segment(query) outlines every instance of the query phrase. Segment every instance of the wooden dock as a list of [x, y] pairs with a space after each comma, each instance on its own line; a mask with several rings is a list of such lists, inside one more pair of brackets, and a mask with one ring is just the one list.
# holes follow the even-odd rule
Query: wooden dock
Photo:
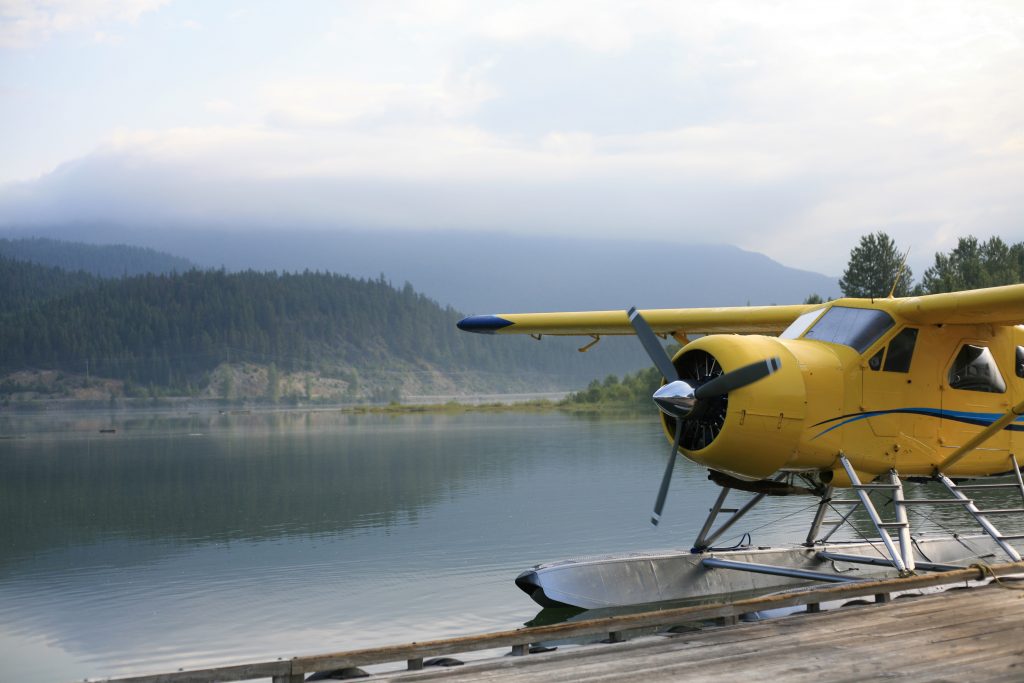
[[[406, 670], [376, 675], [371, 680], [420, 681], [443, 679], [474, 681], [566, 681], [628, 679], [651, 681], [701, 680], [859, 681], [883, 678], [907, 681], [1024, 681], [1024, 590], [1014, 589], [1024, 582], [1016, 581], [964, 588], [969, 581], [1024, 572], [1024, 563], [973, 568], [905, 578], [840, 585], [757, 598], [427, 642], [217, 668], [115, 679], [119, 683], [196, 683], [273, 678], [275, 683], [300, 683], [308, 673], [392, 662], [406, 664]], [[447, 668], [424, 667], [424, 658], [508, 647], [514, 656], [494, 657]], [[603, 636], [607, 642], [527, 655], [531, 644], [580, 637], [597, 640]], [[748, 622], [739, 619], [758, 611], [804, 605], [804, 611], [785, 617]], [[650, 635], [652, 629], [715, 619], [723, 626]], [[891, 600], [893, 592], [946, 587], [946, 591]], [[837, 607], [852, 600], [861, 604]], [[823, 602], [836, 608], [821, 609]]]
[[591, 646], [475, 664], [421, 674], [408, 673], [385, 678], [410, 682], [431, 680], [523, 682], [528, 681], [564, 682], [609, 680], [676, 681], [777, 681], [810, 683], [893, 679], [903, 681], [1024, 681], [1024, 592], [1003, 589], [995, 585], [858, 606], [709, 629], [700, 632], [644, 637], [617, 644]]

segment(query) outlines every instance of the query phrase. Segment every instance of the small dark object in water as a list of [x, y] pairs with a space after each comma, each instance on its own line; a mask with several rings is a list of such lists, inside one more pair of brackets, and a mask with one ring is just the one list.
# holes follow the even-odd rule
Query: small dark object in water
[[315, 673], [305, 679], [307, 681], [332, 680], [342, 680], [368, 677], [370, 674], [358, 667], [349, 667], [330, 671]]
[[558, 648], [554, 646], [550, 647], [541, 645], [532, 645], [529, 649], [529, 654], [535, 654], [554, 651], [558, 649]]
[[465, 663], [453, 657], [439, 657], [425, 660], [423, 663], [423, 667], [432, 666], [445, 667], [460, 666]]
[[875, 604], [867, 600], [861, 599], [856, 599], [845, 602], [841, 607], [859, 606]]
[[116, 433], [116, 429], [114, 428], [101, 428], [100, 430], [99, 428], [99, 433], [109, 434]]

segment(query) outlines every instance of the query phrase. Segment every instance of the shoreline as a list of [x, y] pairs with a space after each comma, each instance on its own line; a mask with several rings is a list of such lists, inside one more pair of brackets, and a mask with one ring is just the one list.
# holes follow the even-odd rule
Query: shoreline
[[452, 397], [445, 401], [436, 401], [436, 396], [412, 397], [402, 402], [380, 403], [350, 403], [288, 402], [274, 403], [258, 401], [189, 398], [185, 397], [131, 398], [110, 401], [81, 399], [36, 399], [10, 402], [0, 407], [0, 417], [25, 417], [64, 414], [209, 414], [236, 415], [299, 412], [336, 412], [350, 414], [406, 414], [429, 413], [504, 412], [534, 412], [559, 411], [574, 414], [644, 414], [644, 406], [618, 403], [575, 403], [570, 401], [571, 392], [546, 392], [541, 394], [471, 395]]

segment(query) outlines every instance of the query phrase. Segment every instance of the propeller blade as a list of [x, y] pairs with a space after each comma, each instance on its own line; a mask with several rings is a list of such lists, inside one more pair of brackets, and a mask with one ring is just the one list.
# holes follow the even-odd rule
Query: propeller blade
[[629, 321], [652, 361], [668, 383], [679, 380], [678, 374], [669, 356], [648, 324], [636, 308], [632, 307], [628, 312]]
[[752, 383], [760, 380], [776, 372], [781, 366], [781, 360], [777, 357], [759, 361], [721, 375], [697, 388], [694, 393], [695, 398], [699, 400], [724, 395]]
[[659, 524], [673, 473], [676, 460], [681, 439], [683, 426], [683, 420], [679, 418], [676, 422], [675, 436], [669, 459], [660, 487], [656, 500], [653, 513], [651, 518], [651, 522], [655, 527]]

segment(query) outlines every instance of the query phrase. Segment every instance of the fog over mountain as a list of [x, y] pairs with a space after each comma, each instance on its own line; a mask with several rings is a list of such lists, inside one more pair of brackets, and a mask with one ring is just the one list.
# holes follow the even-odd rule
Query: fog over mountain
[[21, 240], [9, 240], [0, 238], [0, 255], [12, 259], [31, 262], [46, 266], [56, 267], [71, 272], [82, 271], [101, 277], [123, 277], [151, 273], [185, 272], [197, 266], [186, 259], [143, 247], [123, 245], [96, 245], [34, 237]]
[[[322, 270], [375, 279], [382, 274], [397, 284], [406, 281], [435, 300], [469, 313], [629, 308], [632, 304], [643, 308], [799, 303], [814, 292], [824, 297], [839, 296], [837, 278], [783, 266], [764, 255], [710, 242], [714, 236], [690, 229], [676, 242], [622, 239], [592, 239], [558, 236], [546, 237], [452, 231], [335, 231], [151, 229], [80, 225], [0, 231], [0, 235], [12, 237], [39, 236], [96, 243], [127, 243], [159, 249], [188, 259], [202, 267], [224, 267], [229, 270]], [[849, 245], [837, 245], [845, 254]]]

